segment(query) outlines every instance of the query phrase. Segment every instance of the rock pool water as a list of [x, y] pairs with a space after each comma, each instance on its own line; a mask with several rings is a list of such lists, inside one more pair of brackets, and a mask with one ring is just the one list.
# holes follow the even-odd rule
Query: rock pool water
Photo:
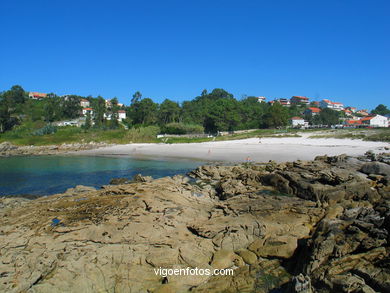
[[183, 174], [205, 163], [204, 162], [187, 160], [144, 160], [125, 157], [102, 157], [80, 156], [36, 156], [34, 157], [16, 157], [0, 158], [0, 196], [7, 195], [47, 195], [64, 192], [68, 188], [78, 185], [82, 185], [98, 187], [108, 184], [111, 178], [118, 177], [123, 177], [130, 178], [138, 173], [156, 178], [178, 174]]

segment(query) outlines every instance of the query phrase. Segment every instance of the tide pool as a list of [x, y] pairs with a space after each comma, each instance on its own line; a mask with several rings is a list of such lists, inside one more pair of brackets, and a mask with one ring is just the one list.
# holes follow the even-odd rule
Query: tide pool
[[155, 178], [179, 174], [183, 174], [203, 164], [205, 162], [185, 160], [144, 160], [125, 157], [102, 157], [80, 156], [36, 156], [32, 157], [18, 157], [0, 158], [0, 196], [9, 195], [47, 195], [61, 193], [67, 189], [79, 185], [98, 187], [109, 184], [110, 179], [120, 177], [131, 178], [136, 174], [140, 173], [145, 176], [151, 176]]

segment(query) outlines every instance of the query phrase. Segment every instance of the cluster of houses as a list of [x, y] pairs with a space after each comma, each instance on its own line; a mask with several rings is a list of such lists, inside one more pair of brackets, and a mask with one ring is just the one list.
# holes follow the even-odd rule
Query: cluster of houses
[[[80, 117], [84, 118], [89, 114], [92, 118], [94, 114], [94, 112], [93, 108], [92, 108], [89, 100], [85, 99], [81, 99], [80, 102], [80, 106], [82, 109], [80, 113]], [[29, 92], [29, 98], [36, 100], [41, 100], [48, 97], [48, 95], [44, 93], [34, 92]], [[117, 113], [117, 117], [118, 121], [122, 121], [122, 120], [126, 119], [126, 111], [122, 109], [120, 109]], [[105, 103], [106, 109], [111, 110], [112, 108], [112, 104], [111, 100], [105, 100]], [[110, 112], [104, 113], [104, 118], [107, 120], [111, 120], [112, 116], [111, 111]], [[63, 123], [63, 125], [76, 125], [76, 123]], [[65, 95], [61, 97], [65, 99], [64, 100], [68, 99], [69, 95]], [[121, 108], [125, 105], [120, 103], [118, 103], [118, 107]]]
[[[82, 107], [82, 111], [81, 113], [83, 117], [85, 117], [89, 114], [92, 118], [94, 114], [94, 109], [90, 107], [90, 103], [89, 100], [85, 99], [81, 99], [80, 102], [80, 106]], [[126, 111], [121, 109], [117, 111], [117, 117], [118, 121], [122, 121], [122, 120], [126, 119]], [[107, 109], [112, 109], [112, 105], [111, 100], [105, 100], [106, 108]], [[107, 120], [111, 120], [113, 114], [109, 113], [104, 113], [104, 118]], [[118, 107], [123, 107], [123, 104], [118, 103]]]
[[[289, 107], [293, 105], [299, 105], [307, 107], [302, 114], [304, 116], [310, 116], [312, 117], [319, 114], [324, 109], [330, 109], [344, 112], [343, 118], [339, 119], [343, 121], [342, 127], [389, 127], [390, 123], [390, 117], [379, 115], [370, 115], [367, 109], [358, 110], [356, 107], [345, 107], [341, 102], [334, 102], [328, 99], [324, 99], [320, 101], [310, 101], [309, 97], [299, 96], [294, 96], [289, 99], [283, 98], [273, 100], [269, 102], [270, 104], [279, 103], [285, 107]], [[293, 127], [308, 127], [310, 124], [301, 117], [291, 117], [290, 121]], [[266, 98], [262, 96], [257, 98], [259, 102], [266, 102]]]

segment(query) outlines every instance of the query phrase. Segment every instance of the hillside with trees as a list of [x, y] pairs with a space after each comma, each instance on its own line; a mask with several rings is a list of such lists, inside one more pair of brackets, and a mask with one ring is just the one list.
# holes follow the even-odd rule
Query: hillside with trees
[[[143, 97], [141, 92], [137, 91], [129, 99], [129, 106], [119, 105], [117, 98], [111, 99], [109, 107], [104, 97], [69, 95], [62, 97], [52, 93], [39, 100], [31, 99], [21, 86], [16, 85], [0, 94], [0, 133], [6, 134], [8, 132], [18, 136], [33, 136], [39, 133], [49, 134], [55, 132], [56, 128], [51, 126], [54, 122], [80, 118], [82, 109], [80, 105], [80, 100], [87, 100], [94, 114], [87, 113], [83, 118], [84, 124], [79, 131], [99, 131], [139, 129], [149, 127], [154, 127], [152, 133], [180, 134], [203, 133], [215, 134], [221, 131], [232, 131], [249, 129], [272, 128], [278, 128], [288, 126], [290, 118], [296, 116], [304, 118], [312, 125], [337, 125], [344, 112], [328, 109], [324, 109], [316, 116], [303, 115], [304, 110], [311, 105], [296, 104], [286, 107], [278, 102], [271, 103], [259, 102], [258, 98], [253, 96], [245, 96], [239, 100], [223, 89], [217, 88], [210, 92], [203, 90], [199, 96], [181, 103], [166, 99], [160, 104], [147, 97]], [[386, 106], [380, 105], [371, 112], [383, 115], [390, 113]], [[119, 122], [117, 118], [119, 109], [126, 111], [126, 119]]]

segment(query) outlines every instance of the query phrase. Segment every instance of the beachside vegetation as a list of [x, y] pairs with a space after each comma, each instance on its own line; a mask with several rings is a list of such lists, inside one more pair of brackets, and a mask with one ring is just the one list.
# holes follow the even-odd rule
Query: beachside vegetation
[[[274, 135], [275, 129], [285, 129], [289, 124], [289, 118], [293, 116], [301, 117], [307, 105], [293, 104], [288, 108], [278, 102], [272, 103], [259, 102], [258, 98], [253, 96], [243, 96], [239, 101], [230, 93], [218, 87], [210, 92], [203, 90], [199, 96], [181, 103], [168, 99], [163, 100], [160, 104], [147, 97], [143, 97], [140, 91], [135, 92], [129, 100], [130, 106], [119, 105], [117, 97], [109, 100], [110, 106], [103, 97], [83, 97], [75, 95], [58, 96], [52, 93], [41, 99], [31, 99], [21, 86], [16, 85], [4, 92], [0, 93], [0, 141], [9, 141], [19, 144], [31, 144], [35, 145], [77, 142], [102, 141], [115, 143], [138, 142], [191, 142], [217, 140], [237, 139], [267, 135]], [[304, 117], [313, 125], [323, 125], [328, 126], [337, 124], [343, 113], [329, 109], [324, 109], [316, 116]], [[72, 119], [79, 119], [82, 114], [81, 100], [89, 102], [92, 112], [88, 111], [84, 116], [83, 127], [56, 127], [58, 121], [64, 121]], [[390, 112], [385, 105], [379, 105], [372, 112], [384, 115]], [[387, 134], [380, 132], [368, 136], [374, 140], [388, 139]], [[194, 135], [191, 137], [157, 138], [157, 134], [182, 135]], [[256, 132], [238, 133], [234, 132], [248, 129], [260, 129]], [[126, 113], [126, 119], [118, 119], [118, 110]], [[218, 136], [221, 132], [228, 132], [228, 135]], [[215, 137], [209, 137], [203, 134], [210, 134]]]

